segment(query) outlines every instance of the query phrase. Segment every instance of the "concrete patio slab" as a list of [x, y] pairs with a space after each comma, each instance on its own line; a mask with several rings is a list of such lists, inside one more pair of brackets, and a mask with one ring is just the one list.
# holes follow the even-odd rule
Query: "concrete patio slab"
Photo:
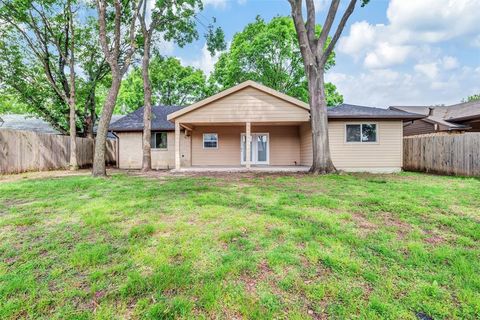
[[176, 173], [189, 173], [212, 172], [254, 172], [277, 173], [292, 173], [307, 172], [311, 168], [307, 166], [253, 166], [249, 169], [242, 166], [193, 166], [177, 169], [171, 170], [171, 172]]

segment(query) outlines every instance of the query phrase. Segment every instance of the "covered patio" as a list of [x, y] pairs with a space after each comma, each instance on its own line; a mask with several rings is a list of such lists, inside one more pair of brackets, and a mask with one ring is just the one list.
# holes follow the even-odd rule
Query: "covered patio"
[[168, 115], [167, 119], [175, 124], [175, 141], [174, 156], [175, 170], [187, 169], [192, 170], [210, 171], [222, 167], [222, 170], [252, 170], [278, 172], [283, 171], [306, 171], [307, 166], [311, 163], [311, 136], [309, 106], [303, 102], [253, 82], [249, 81], [244, 83]]

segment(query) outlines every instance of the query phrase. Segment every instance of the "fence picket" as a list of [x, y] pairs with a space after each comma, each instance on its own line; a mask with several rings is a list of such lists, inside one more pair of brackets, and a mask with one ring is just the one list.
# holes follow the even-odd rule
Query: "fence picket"
[[[0, 129], [0, 174], [17, 173], [28, 171], [39, 171], [68, 168], [69, 163], [70, 138], [65, 136], [7, 129]], [[83, 138], [77, 137], [77, 153], [78, 163], [80, 167], [87, 167], [92, 165], [93, 161], [93, 139]], [[116, 163], [116, 140], [107, 140], [107, 146], [105, 156], [107, 165]]]
[[473, 176], [480, 176], [480, 133], [447, 134], [443, 133], [432, 134], [404, 137], [404, 158], [403, 169], [409, 171], [435, 172], [433, 173]]

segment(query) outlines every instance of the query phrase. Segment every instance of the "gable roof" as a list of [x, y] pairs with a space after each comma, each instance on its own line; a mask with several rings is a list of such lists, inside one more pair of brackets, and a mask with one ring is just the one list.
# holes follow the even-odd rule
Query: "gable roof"
[[480, 101], [473, 101], [447, 106], [392, 106], [388, 109], [394, 110], [398, 110], [420, 114], [426, 117], [424, 120], [425, 121], [443, 126], [448, 130], [469, 129], [470, 127], [459, 122], [477, 118], [480, 119]]
[[289, 102], [294, 105], [307, 110], [310, 110], [309, 105], [304, 102], [280, 92], [250, 80], [249, 80], [230, 88], [225, 90], [212, 96], [193, 104], [178, 111], [172, 113], [167, 116], [167, 120], [171, 120], [192, 111], [202, 107], [208, 104], [228, 96], [248, 87], [251, 87], [285, 101]]
[[327, 111], [329, 119], [400, 119], [404, 120], [419, 119], [425, 117], [422, 115], [399, 110], [395, 110], [378, 108], [363, 106], [348, 104], [342, 104], [335, 107], [330, 108], [329, 107]]
[[[151, 122], [152, 126], [151, 130], [174, 131], [174, 123], [167, 120], [167, 115], [182, 109], [185, 107], [179, 106], [164, 106], [161, 105], [157, 106], [152, 106], [152, 120]], [[143, 117], [144, 107], [142, 107], [129, 114], [110, 124], [109, 130], [118, 132], [125, 131], [143, 131]]]
[[449, 106], [444, 119], [451, 121], [459, 121], [468, 120], [474, 118], [480, 118], [480, 100], [466, 102]]

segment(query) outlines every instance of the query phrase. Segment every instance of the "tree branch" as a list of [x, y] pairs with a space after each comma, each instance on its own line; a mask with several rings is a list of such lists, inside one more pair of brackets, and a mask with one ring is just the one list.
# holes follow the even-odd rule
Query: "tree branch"
[[316, 52], [317, 41], [315, 35], [315, 24], [316, 26], [315, 17], [315, 9], [314, 0], [306, 0], [307, 15], [306, 28], [310, 46], [312, 52]]
[[292, 11], [291, 13], [297, 33], [298, 40], [305, 66], [314, 65], [313, 53], [309, 45], [309, 42], [307, 32], [303, 18], [302, 13], [302, 5], [301, 0], [289, 0], [291, 7]]
[[335, 19], [340, 1], [341, 0], [332, 0], [330, 7], [321, 32], [318, 43], [317, 54], [320, 55], [323, 51], [329, 34], [333, 23]]
[[341, 20], [333, 37], [327, 48], [324, 50], [319, 62], [320, 65], [323, 66], [325, 65], [328, 58], [332, 52], [334, 47], [340, 36], [343, 30], [348, 19], [353, 12], [356, 4], [357, 0], [351, 0], [346, 10], [343, 15]]

